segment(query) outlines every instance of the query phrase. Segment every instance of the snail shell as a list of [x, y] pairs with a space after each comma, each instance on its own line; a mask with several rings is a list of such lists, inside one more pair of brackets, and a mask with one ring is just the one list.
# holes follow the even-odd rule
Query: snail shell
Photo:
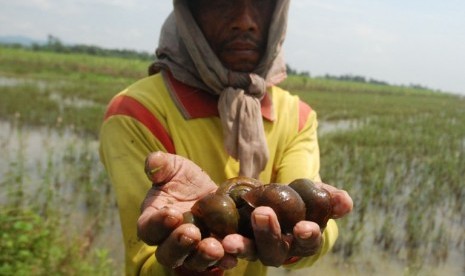
[[273, 209], [276, 214], [283, 234], [291, 234], [295, 225], [302, 220], [315, 221], [323, 231], [332, 213], [331, 197], [329, 192], [316, 186], [310, 179], [296, 179], [288, 185], [277, 184], [273, 183], [264, 185], [256, 179], [245, 177], [236, 177], [227, 180], [221, 184], [217, 191], [198, 200], [191, 209], [191, 214], [185, 214], [185, 222], [192, 222], [200, 228], [203, 236], [213, 235], [222, 239], [229, 234], [238, 233], [249, 238], [255, 238], [251, 224], [251, 213], [256, 207], [267, 206]]
[[283, 233], [292, 233], [295, 225], [298, 222], [305, 219], [306, 208], [304, 202], [297, 192], [288, 186], [273, 183], [271, 184], [265, 185], [254, 189], [243, 195], [243, 199], [252, 207], [265, 206], [271, 207], [275, 211]]
[[203, 232], [209, 231], [212, 234], [220, 238], [223, 238], [229, 234], [237, 233], [238, 229], [238, 219], [239, 215], [235, 203], [228, 195], [209, 194], [200, 199], [192, 206], [191, 210], [194, 220], [201, 230]]
[[297, 192], [303, 200], [305, 204], [306, 208], [306, 212], [305, 219], [311, 221], [315, 222], [319, 225], [321, 230], [325, 228], [328, 221], [332, 213], [331, 197], [329, 192], [322, 188], [318, 188], [311, 180], [307, 179], [296, 179], [288, 185]]
[[242, 196], [253, 189], [263, 186], [263, 183], [253, 178], [247, 177], [239, 176], [227, 180], [220, 185], [215, 194], [222, 194], [227, 195], [232, 198], [238, 208], [239, 208], [246, 203], [243, 199]]

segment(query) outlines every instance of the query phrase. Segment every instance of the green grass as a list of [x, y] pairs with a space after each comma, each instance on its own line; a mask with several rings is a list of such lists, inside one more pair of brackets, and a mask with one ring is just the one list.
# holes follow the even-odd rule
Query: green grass
[[[19, 117], [24, 121], [30, 124], [54, 126], [57, 124], [65, 126], [72, 126], [77, 130], [96, 137], [106, 105], [113, 95], [135, 80], [147, 75], [148, 62], [119, 58], [101, 57], [43, 52], [37, 52], [21, 49], [15, 49], [0, 47], [0, 76], [14, 81], [18, 84], [1, 87], [0, 117], [5, 118]], [[84, 100], [91, 103], [85, 106], [63, 105], [64, 100], [71, 103]]]
[[[333, 253], [338, 259], [342, 267], [350, 266], [362, 272], [373, 249], [388, 255], [387, 260], [403, 265], [410, 275], [428, 272], [428, 267], [445, 264], [465, 269], [463, 262], [453, 263], [447, 258], [452, 254], [465, 256], [464, 215], [465, 183], [465, 99], [450, 94], [398, 86], [379, 85], [290, 76], [282, 85], [310, 104], [317, 112], [321, 125], [342, 121], [354, 122], [354, 127], [341, 131], [334, 131], [320, 135], [321, 161], [321, 175], [324, 181], [347, 190], [354, 199], [354, 212], [339, 222], [340, 236]], [[24, 125], [42, 125], [58, 131], [72, 130], [91, 140], [96, 138], [106, 104], [113, 95], [134, 81], [146, 75], [147, 62], [124, 59], [38, 52], [0, 47], [0, 77], [13, 79], [17, 84], [0, 86], [0, 119], [14, 122], [19, 129]], [[94, 152], [90, 149], [76, 149], [70, 144], [69, 152], [61, 155], [52, 151], [38, 172], [42, 190], [36, 192], [42, 199], [32, 208], [15, 209], [15, 205], [29, 198], [25, 188], [31, 176], [25, 164], [27, 156], [8, 156], [10, 164], [2, 178], [2, 191], [8, 191], [8, 200], [1, 203], [4, 211], [0, 212], [1, 234], [6, 236], [0, 245], [0, 269], [14, 270], [24, 266], [27, 271], [34, 271], [47, 261], [46, 257], [39, 258], [38, 263], [24, 263], [31, 253], [62, 260], [63, 267], [56, 263], [52, 264], [59, 275], [69, 270], [81, 274], [89, 274], [75, 269], [94, 267], [93, 275], [99, 270], [105, 272], [109, 267], [104, 248], [84, 254], [76, 249], [83, 240], [82, 232], [69, 236], [71, 247], [59, 242], [61, 227], [53, 227], [68, 214], [52, 211], [64, 203], [64, 196], [57, 192], [57, 187], [74, 186], [80, 199], [86, 202], [89, 220], [105, 216], [104, 210], [109, 207], [93, 196], [97, 191], [111, 198], [110, 187]], [[10, 252], [18, 261], [11, 266], [4, 267], [6, 255], [2, 252]], [[24, 234], [16, 236], [11, 235], [16, 231]], [[99, 261], [93, 264], [88, 260], [92, 258]], [[27, 248], [15, 252], [12, 248]], [[30, 228], [39, 229], [32, 234]]]
[[334, 120], [348, 120], [359, 122], [358, 127], [342, 132], [335, 132], [320, 137], [322, 163], [321, 174], [324, 181], [347, 189], [354, 199], [354, 213], [341, 221], [340, 225], [343, 231], [335, 250], [345, 260], [360, 260], [359, 255], [372, 250], [374, 246], [395, 256], [401, 256], [399, 261], [406, 262], [410, 272], [426, 273], [429, 264], [437, 264], [447, 260], [449, 252], [465, 252], [464, 235], [457, 235], [457, 229], [463, 229], [465, 222], [463, 218], [465, 194], [465, 98], [437, 92], [393, 87], [391, 91], [384, 86], [377, 89], [372, 84], [360, 89], [360, 84], [346, 83], [347, 89], [338, 91], [339, 83], [325, 82], [329, 87], [311, 91], [305, 91], [306, 86], [314, 87], [309, 80], [305, 86], [296, 93], [317, 111], [322, 124]]
[[117, 82], [123, 80], [131, 80], [136, 79], [146, 74], [147, 70], [147, 65], [144, 61], [119, 58], [105, 57], [101, 57], [79, 54], [65, 54], [46, 52], [33, 51], [22, 49], [5, 48], [0, 46], [0, 72], [10, 74], [30, 77], [70, 79], [77, 81], [93, 81], [106, 82], [104, 81]]
[[298, 95], [305, 101], [310, 103], [313, 108], [318, 111], [320, 120], [362, 119], [373, 116], [407, 116], [424, 112], [434, 112], [442, 109], [446, 109], [451, 104], [455, 107], [463, 106], [463, 99], [458, 101], [456, 96], [427, 90], [416, 89], [399, 86], [390, 86], [338, 81], [322, 79], [311, 79], [298, 76], [290, 76], [283, 84], [284, 87]]
[[[10, 138], [3, 133], [1, 137], [2, 166], [0, 172], [0, 275], [119, 275], [120, 266], [110, 256], [110, 249], [96, 245], [95, 242], [109, 224], [108, 219], [116, 204], [105, 173], [99, 162], [94, 139], [70, 135], [65, 132], [53, 134], [45, 129], [41, 132], [42, 138], [34, 142], [41, 142], [32, 149], [28, 143], [30, 128], [13, 123]], [[30, 154], [37, 150], [39, 154]]]

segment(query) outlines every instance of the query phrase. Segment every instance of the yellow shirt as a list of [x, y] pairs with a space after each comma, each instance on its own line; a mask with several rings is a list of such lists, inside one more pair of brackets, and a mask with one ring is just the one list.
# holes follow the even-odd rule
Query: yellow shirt
[[[178, 154], [191, 160], [202, 168], [218, 184], [229, 178], [237, 176], [239, 168], [238, 162], [229, 156], [224, 149], [222, 128], [217, 109], [217, 97], [187, 86], [175, 80], [167, 73], [162, 73], [142, 79], [115, 96], [109, 105], [100, 133], [100, 155], [116, 193], [125, 246], [126, 275], [169, 275], [173, 272], [157, 263], [154, 255], [155, 247], [147, 245], [137, 238], [136, 224], [140, 213], [140, 206], [151, 185], [143, 170], [145, 157], [151, 152], [162, 151]], [[259, 178], [264, 183], [288, 183], [297, 178], [307, 178], [319, 181], [319, 151], [316, 132], [317, 126], [316, 114], [309, 106], [287, 92], [277, 87], [271, 87], [261, 103], [264, 126], [270, 155], [269, 162]], [[338, 235], [335, 222], [330, 220], [323, 234], [324, 244], [319, 253], [311, 257], [304, 258], [295, 263], [285, 266], [290, 269], [309, 266], [332, 247]], [[231, 270], [225, 271], [225, 275], [246, 275], [257, 276], [266, 274], [266, 267], [259, 262], [247, 262], [241, 259], [238, 266]]]

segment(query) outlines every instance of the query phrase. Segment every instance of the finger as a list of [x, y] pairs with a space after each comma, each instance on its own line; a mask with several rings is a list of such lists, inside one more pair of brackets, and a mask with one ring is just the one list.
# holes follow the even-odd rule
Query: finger
[[158, 245], [169, 236], [171, 232], [183, 222], [183, 217], [182, 213], [174, 209], [170, 208], [163, 208], [159, 210], [149, 205], [143, 212], [139, 218], [137, 224], [137, 229], [138, 237], [143, 241], [149, 245]]
[[322, 244], [322, 237], [321, 233], [320, 228], [316, 223], [309, 221], [299, 221], [295, 226], [293, 230], [294, 234], [294, 238], [292, 244], [290, 252], [290, 256], [309, 256], [313, 255], [318, 252]]
[[173, 167], [174, 167], [176, 163], [172, 161], [175, 157], [175, 155], [169, 154], [159, 151], [155, 152], [151, 152], [146, 158], [145, 163], [145, 167], [144, 169], [147, 176], [152, 183], [157, 184], [163, 184], [167, 182], [174, 176], [175, 172]]
[[346, 215], [352, 211], [353, 207], [353, 201], [350, 195], [344, 190], [339, 189], [333, 186], [323, 183], [317, 183], [318, 186], [327, 190], [331, 195], [332, 214], [332, 218], [340, 218]]
[[145, 171], [148, 177], [156, 187], [160, 187], [161, 190], [178, 199], [183, 200], [194, 200], [208, 193], [214, 192], [218, 187], [205, 172], [197, 165], [190, 160], [177, 155], [161, 152], [153, 152], [147, 156], [145, 164]]
[[333, 207], [333, 211], [332, 218], [340, 218], [346, 215], [352, 211], [353, 207], [353, 201], [349, 194], [346, 191], [342, 190], [338, 190], [340, 191], [331, 194], [331, 199]]
[[254, 242], [250, 239], [238, 234], [227, 235], [222, 241], [222, 244], [225, 251], [227, 253], [242, 259], [245, 259], [249, 261], [254, 261], [258, 259], [257, 253]]
[[166, 240], [158, 246], [155, 255], [159, 263], [166, 266], [171, 268], [175, 268], [181, 266], [188, 255], [194, 251], [201, 238], [200, 230], [192, 224], [182, 224], [172, 232]]
[[214, 238], [207, 238], [200, 241], [197, 246], [195, 251], [184, 261], [184, 266], [190, 270], [199, 271], [204, 271], [218, 262], [224, 255], [224, 251], [222, 246], [220, 242]]
[[262, 263], [267, 266], [279, 266], [283, 264], [289, 252], [289, 243], [284, 240], [281, 234], [281, 229], [275, 213], [271, 208], [262, 206], [263, 207], [257, 207], [252, 213], [252, 224], [254, 231], [255, 240], [259, 258]]
[[144, 170], [151, 181], [156, 184], [162, 184], [168, 182], [178, 175], [186, 175], [187, 179], [191, 175], [201, 174], [206, 175], [199, 166], [198, 166], [190, 160], [181, 156], [173, 154], [172, 154], [159, 151], [150, 153], [146, 158]]

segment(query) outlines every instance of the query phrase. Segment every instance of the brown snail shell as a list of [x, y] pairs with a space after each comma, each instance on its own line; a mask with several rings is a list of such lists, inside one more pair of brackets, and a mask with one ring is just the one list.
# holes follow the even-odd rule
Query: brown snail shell
[[254, 189], [243, 195], [243, 199], [251, 206], [255, 208], [259, 206], [266, 206], [270, 207], [275, 211], [283, 233], [292, 233], [295, 225], [298, 222], [305, 219], [306, 208], [303, 200], [296, 191], [286, 185], [273, 184], [264, 185]]
[[260, 181], [253, 178], [247, 177], [239, 176], [237, 177], [231, 178], [222, 183], [217, 190], [215, 194], [220, 194], [227, 195], [232, 198], [238, 208], [240, 208], [245, 202], [242, 197], [246, 193], [257, 187], [264, 186]]
[[192, 206], [191, 210], [194, 220], [201, 230], [203, 232], [208, 231], [215, 236], [222, 238], [229, 234], [237, 233], [238, 229], [238, 219], [239, 215], [234, 201], [228, 195], [221, 195], [214, 193], [216, 194], [210, 194], [200, 199]]
[[332, 212], [331, 198], [330, 193], [326, 190], [322, 188], [318, 188], [311, 180], [307, 179], [296, 179], [288, 185], [297, 192], [303, 200], [305, 204], [306, 208], [306, 212], [305, 219], [311, 221], [315, 222], [319, 225], [321, 230], [325, 228], [328, 220], [330, 219]]
[[242, 176], [238, 176], [227, 180], [220, 185], [216, 192], [218, 194], [222, 194], [227, 195], [232, 198], [236, 205], [238, 213], [238, 233], [244, 236], [252, 239], [254, 238], [253, 231], [251, 223], [251, 213], [254, 208], [249, 205], [243, 198], [243, 195], [250, 191], [259, 187], [263, 186], [263, 183], [256, 179]]
[[222, 238], [229, 234], [238, 233], [249, 238], [253, 239], [254, 235], [251, 223], [251, 213], [257, 206], [267, 206], [275, 210], [283, 234], [292, 234], [295, 224], [302, 220], [315, 221], [323, 231], [332, 213], [331, 197], [329, 192], [316, 186], [310, 179], [296, 179], [288, 185], [271, 183], [266, 185], [255, 179], [246, 177], [236, 177], [227, 180], [221, 184], [217, 191], [198, 200], [184, 218], [185, 222], [193, 223], [199, 227], [203, 237], [211, 235]]

